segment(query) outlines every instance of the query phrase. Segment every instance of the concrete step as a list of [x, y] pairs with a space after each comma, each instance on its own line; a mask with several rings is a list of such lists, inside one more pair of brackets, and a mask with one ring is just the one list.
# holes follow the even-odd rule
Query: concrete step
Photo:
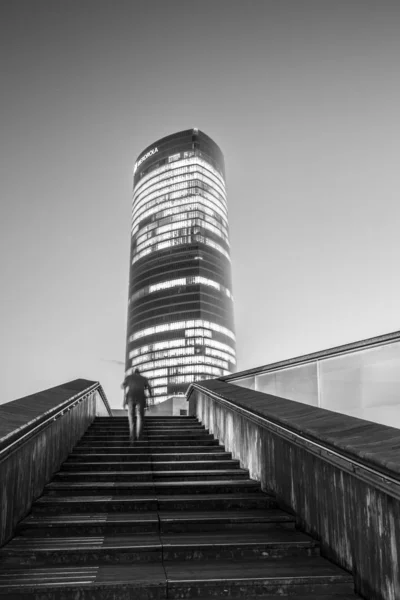
[[53, 495], [42, 495], [32, 506], [32, 514], [37, 515], [72, 514], [70, 513], [88, 514], [100, 512], [131, 512], [136, 514], [140, 512], [156, 512], [158, 509], [158, 497], [153, 493], [146, 493], [134, 495], [112, 494], [99, 494], [91, 495], [88, 493], [84, 495], [79, 495], [75, 492], [70, 494], [57, 496]]
[[[143, 429], [143, 433], [146, 435], [155, 434], [163, 434], [174, 435], [187, 433], [210, 433], [209, 430], [204, 428], [204, 426], [194, 426], [189, 428], [173, 427], [148, 427]], [[86, 435], [102, 435], [104, 436], [129, 434], [129, 425], [111, 429], [107, 428], [89, 427], [86, 431]]]
[[[174, 434], [165, 433], [149, 434], [144, 434], [139, 440], [145, 442], [155, 441], [155, 442], [163, 440], [179, 441], [190, 440], [215, 440], [214, 436], [205, 432], [190, 432], [185, 434], [178, 433]], [[88, 433], [83, 436], [80, 441], [82, 443], [92, 442], [96, 443], [111, 442], [129, 442], [129, 431], [123, 435], [118, 434], [112, 435], [101, 435], [103, 436]]]
[[124, 565], [82, 566], [67, 567], [63, 566], [51, 567], [39, 567], [11, 568], [0, 570], [0, 597], [10, 600], [83, 600], [129, 600], [165, 600], [167, 583], [163, 566], [159, 563], [144, 563]]
[[274, 528], [295, 529], [295, 517], [284, 511], [274, 508], [255, 509], [247, 508], [245, 502], [241, 510], [237, 510], [227, 509], [223, 510], [173, 511], [159, 510], [160, 531], [163, 533], [169, 533], [212, 532], [223, 531], [232, 529], [245, 531], [263, 531], [272, 527]]
[[132, 445], [128, 438], [126, 441], [99, 440], [93, 441], [87, 441], [83, 438], [81, 439], [76, 447], [82, 448], [86, 447], [97, 448], [110, 448], [125, 447], [146, 448], [146, 449], [162, 447], [177, 447], [182, 446], [187, 447], [218, 446], [220, 442], [211, 437], [178, 440], [172, 439], [167, 437], [167, 438], [159, 440], [154, 439], [154, 438], [148, 441], [135, 441]]
[[129, 453], [120, 454], [112, 452], [103, 453], [101, 452], [94, 453], [72, 452], [69, 456], [65, 464], [92, 462], [116, 462], [119, 464], [122, 462], [140, 462], [149, 464], [161, 462], [161, 463], [170, 462], [204, 462], [227, 461], [232, 459], [232, 453], [221, 451], [217, 448], [215, 452], [210, 451], [190, 453], [173, 452], [169, 453], [165, 452], [160, 454], [152, 453], [135, 453], [134, 449]]
[[120, 564], [135, 562], [201, 561], [218, 559], [240, 561], [248, 559], [266, 560], [273, 558], [319, 556], [319, 544], [308, 536], [295, 530], [276, 528], [269, 528], [258, 531], [245, 531], [232, 528], [221, 532], [202, 532], [158, 534], [146, 533], [127, 534], [118, 536], [110, 534], [92, 536], [28, 537], [17, 535], [4, 547], [0, 550], [0, 565], [13, 567], [20, 566]]
[[27, 517], [18, 525], [17, 534], [27, 537], [90, 536], [110, 534], [116, 535], [140, 533], [169, 533], [212, 532], [229, 530], [234, 528], [238, 531], [262, 531], [272, 528], [294, 529], [295, 523], [295, 518], [287, 513], [278, 509], [256, 509], [237, 511], [214, 511], [180, 512], [176, 511], [142, 512], [103, 512], [87, 514], [83, 513], [40, 514], [32, 514]]
[[204, 490], [204, 494], [194, 493], [196, 494], [167, 494], [157, 497], [159, 511], [171, 512], [180, 511], [184, 512], [189, 511], [205, 511], [242, 510], [276, 508], [277, 504], [274, 497], [261, 492], [260, 489], [255, 488], [253, 491], [246, 489], [244, 494], [242, 490], [238, 491], [221, 493]]
[[115, 512], [83, 513], [38, 514], [32, 513], [17, 526], [17, 534], [26, 537], [56, 537], [112, 535], [147, 533], [159, 534], [160, 524], [157, 511], [152, 511]]
[[[192, 420], [198, 421], [197, 417], [190, 415], [175, 416], [155, 415], [153, 416], [145, 415], [145, 421], [151, 422], [159, 420], [172, 421], [177, 421], [182, 422]], [[117, 422], [126, 418], [125, 414], [124, 416], [96, 416], [93, 422], [106, 422], [113, 423]]]
[[[201, 424], [199, 420], [194, 417], [144, 417], [144, 426], [173, 426], [184, 427]], [[109, 418], [97, 418], [92, 422], [90, 426], [100, 426], [110, 428], [128, 424], [128, 412], [126, 412], [124, 417], [114, 417], [107, 420]]]
[[[224, 580], [221, 572], [216, 574], [209, 566], [201, 578], [193, 580], [193, 576], [197, 576], [197, 569], [193, 574], [187, 571], [190, 563], [168, 564], [166, 572], [161, 563], [140, 563], [136, 565], [108, 565], [87, 567], [11, 568], [0, 574], [0, 596], [9, 600], [33, 599], [60, 600], [107, 600], [113, 599], [124, 600], [161, 600], [167, 597], [173, 599], [195, 597], [190, 590], [197, 591], [205, 590], [207, 595], [196, 595], [196, 600], [210, 600], [210, 596], [219, 597], [233, 597], [237, 599], [279, 600], [288, 595], [303, 600], [355, 600], [351, 586], [344, 576], [318, 570], [319, 577], [311, 579], [308, 569], [299, 569], [300, 575], [293, 574], [293, 570], [285, 566], [285, 561], [281, 561], [279, 573], [271, 575], [269, 570], [260, 573], [261, 567], [265, 567], [265, 563], [261, 562], [250, 578], [244, 581], [240, 577], [234, 563], [228, 563], [224, 572], [233, 575]], [[206, 575], [218, 575], [211, 578]], [[314, 561], [321, 560], [319, 556]], [[189, 591], [186, 595], [181, 594]]]
[[149, 424], [145, 422], [144, 425], [144, 430], [147, 431], [159, 430], [166, 431], [171, 431], [171, 432], [175, 431], [180, 430], [184, 431], [188, 429], [191, 430], [205, 430], [205, 425], [198, 422], [188, 423], [184, 425], [180, 424], [159, 424], [155, 423], [153, 424]]
[[249, 473], [247, 469], [233, 468], [235, 469], [209, 470], [200, 470], [200, 469], [171, 471], [173, 470], [158, 470], [155, 468], [151, 470], [135, 470], [127, 471], [121, 470], [115, 471], [104, 471], [106, 470], [92, 472], [84, 471], [70, 471], [66, 470], [56, 473], [53, 479], [54, 482], [67, 482], [76, 483], [81, 481], [92, 482], [157, 482], [159, 481], [190, 482], [199, 480], [206, 481], [239, 480], [249, 478]]
[[158, 534], [147, 533], [130, 536], [115, 536], [53, 537], [40, 538], [16, 536], [4, 547], [0, 551], [0, 563], [3, 569], [7, 567], [26, 566], [44, 566], [65, 565], [76, 566], [87, 565], [128, 564], [142, 562], [162, 562], [162, 545]]
[[133, 461], [130, 462], [126, 461], [98, 461], [96, 456], [96, 462], [73, 461], [69, 460], [62, 464], [62, 471], [74, 472], [79, 471], [91, 472], [100, 471], [145, 471], [152, 470], [152, 472], [169, 471], [213, 470], [231, 469], [240, 468], [240, 462], [237, 460], [210, 460], [206, 461], [202, 460], [186, 461], [163, 461], [152, 462], [149, 460], [145, 462]]
[[276, 499], [270, 495], [257, 493], [244, 493], [209, 494], [175, 494], [158, 496], [154, 494], [143, 494], [135, 496], [122, 494], [94, 495], [87, 494], [83, 496], [76, 495], [59, 496], [43, 495], [32, 505], [32, 515], [39, 515], [87, 514], [102, 512], [106, 513], [123, 512], [132, 512], [136, 514], [143, 511], [152, 512], [156, 511], [169, 513], [174, 512], [182, 516], [187, 511], [197, 511], [201, 512], [216, 511], [232, 511], [265, 510], [276, 507]]
[[154, 493], [158, 495], [171, 494], [203, 494], [227, 493], [229, 494], [238, 492], [245, 493], [253, 493], [257, 491], [261, 492], [260, 484], [250, 479], [243, 479], [231, 480], [230, 479], [217, 481], [211, 480], [201, 480], [181, 482], [176, 481], [130, 482], [117, 482], [113, 481], [109, 482], [90, 482], [86, 481], [76, 482], [55, 481], [46, 485], [44, 489], [45, 494], [56, 496], [83, 495], [103, 494], [108, 492], [114, 495], [138, 495]]
[[168, 582], [168, 598], [174, 600], [206, 596], [244, 598], [276, 595], [282, 597], [309, 594], [313, 599], [317, 594], [342, 598], [352, 594], [353, 590], [353, 581], [351, 575], [319, 556], [305, 558], [301, 557], [250, 561], [241, 561], [239, 568], [237, 562], [220, 560], [200, 561], [165, 562], [164, 566]]
[[[112, 453], [137, 454], [139, 453], [149, 455], [164, 453], [168, 454], [177, 453], [181, 454], [196, 453], [206, 453], [225, 452], [224, 446], [214, 444], [202, 445], [183, 445], [178, 447], [175, 445], [157, 445], [139, 446], [137, 442], [134, 442], [133, 445], [108, 447], [106, 452]], [[84, 446], [76, 445], [73, 450], [73, 456], [77, 453], [91, 453], [93, 454], [105, 452], [105, 446]]]

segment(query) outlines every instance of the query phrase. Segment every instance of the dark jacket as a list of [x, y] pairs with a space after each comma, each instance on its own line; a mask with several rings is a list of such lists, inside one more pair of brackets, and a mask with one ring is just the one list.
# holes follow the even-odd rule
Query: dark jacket
[[130, 399], [136, 400], [138, 401], [145, 400], [146, 396], [145, 393], [145, 389], [148, 389], [150, 394], [152, 394], [151, 386], [147, 378], [137, 373], [133, 373], [126, 377], [123, 383], [124, 387], [129, 387], [126, 396], [127, 400]]

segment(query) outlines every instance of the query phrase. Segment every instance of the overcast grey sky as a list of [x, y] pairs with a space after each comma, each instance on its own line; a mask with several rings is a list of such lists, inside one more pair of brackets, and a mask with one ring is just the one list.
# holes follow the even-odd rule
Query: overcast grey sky
[[101, 381], [114, 407], [123, 401], [119, 387], [124, 367], [108, 360], [123, 361], [125, 348], [133, 161], [142, 149], [156, 139], [184, 128], [199, 127], [221, 145], [226, 161], [238, 359], [239, 370], [400, 329], [399, 227], [400, 53], [400, 5], [397, 1], [341, 0], [204, 0], [200, 3], [181, 0], [1, 0], [0, 24], [1, 102], [0, 106], [1, 264], [1, 354], [0, 403], [80, 376]]

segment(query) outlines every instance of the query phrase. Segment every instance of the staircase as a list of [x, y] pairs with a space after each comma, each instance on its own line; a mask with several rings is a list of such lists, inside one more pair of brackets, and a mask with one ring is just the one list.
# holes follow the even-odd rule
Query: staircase
[[278, 509], [273, 497], [262, 492], [259, 483], [249, 479], [249, 475], [194, 417], [146, 417], [143, 440], [130, 445], [128, 438], [128, 422], [126, 417], [98, 417], [32, 507], [32, 513], [19, 524], [15, 537], [0, 550], [0, 596], [10, 599], [65, 600], [146, 600], [220, 597], [281, 599], [287, 596], [313, 600], [355, 600], [352, 576], [321, 557], [318, 542], [295, 529], [295, 517]]

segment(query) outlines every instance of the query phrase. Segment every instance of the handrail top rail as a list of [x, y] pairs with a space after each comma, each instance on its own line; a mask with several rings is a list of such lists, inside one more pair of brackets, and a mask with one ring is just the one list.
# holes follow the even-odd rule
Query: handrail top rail
[[112, 412], [103, 389], [99, 382], [83, 379], [78, 379], [11, 401], [0, 405], [0, 453], [44, 422], [57, 416], [83, 397], [94, 391], [98, 391], [110, 416]]
[[229, 382], [247, 378], [253, 375], [259, 375], [270, 372], [298, 366], [312, 362], [331, 358], [339, 356], [390, 344], [396, 342], [400, 342], [400, 330], [394, 332], [345, 344], [303, 355], [252, 368], [225, 376], [220, 377], [219, 380]]
[[241, 387], [218, 379], [191, 383], [186, 393], [188, 401], [194, 389], [209, 394], [216, 399], [244, 413], [266, 427], [276, 426], [298, 438], [301, 445], [317, 445], [328, 453], [332, 452], [357, 466], [365, 467], [381, 478], [390, 478], [400, 485], [400, 430], [354, 417]]

